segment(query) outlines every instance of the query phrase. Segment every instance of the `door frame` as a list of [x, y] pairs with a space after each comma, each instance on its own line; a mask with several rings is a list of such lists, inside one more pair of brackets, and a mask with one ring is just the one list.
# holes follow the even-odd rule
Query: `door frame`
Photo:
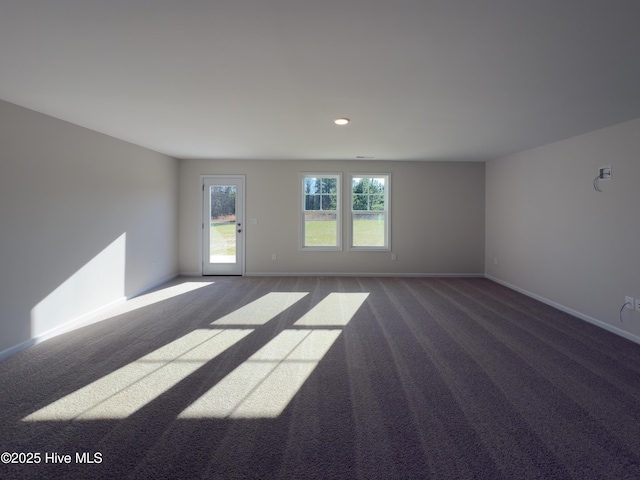
[[200, 221], [201, 225], [200, 236], [200, 274], [203, 276], [217, 275], [216, 273], [204, 273], [205, 259], [204, 251], [205, 237], [205, 231], [204, 214], [208, 207], [207, 197], [205, 195], [204, 189], [206, 181], [219, 181], [222, 183], [229, 180], [233, 180], [238, 182], [241, 193], [237, 195], [236, 216], [237, 222], [239, 217], [241, 224], [241, 230], [236, 247], [236, 258], [238, 263], [240, 263], [240, 273], [220, 273], [219, 275], [239, 275], [244, 276], [246, 271], [245, 260], [245, 235], [246, 229], [245, 220], [245, 203], [246, 195], [245, 191], [246, 181], [246, 175], [240, 174], [225, 174], [221, 175], [211, 174], [200, 175], [200, 191], [201, 195], [200, 204]]

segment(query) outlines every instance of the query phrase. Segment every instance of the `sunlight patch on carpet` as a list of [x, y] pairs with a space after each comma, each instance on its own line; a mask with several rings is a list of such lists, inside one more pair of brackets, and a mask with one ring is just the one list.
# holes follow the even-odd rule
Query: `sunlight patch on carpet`
[[248, 329], [229, 330], [221, 329], [203, 329], [196, 330], [101, 378], [74, 392], [25, 417], [23, 421], [68, 420], [118, 419], [126, 418], [150, 402], [245, 337], [254, 330]]
[[157, 303], [198, 289], [212, 285], [214, 281], [185, 281], [178, 284], [159, 289], [133, 298], [128, 300], [123, 310], [119, 314], [131, 311]]
[[369, 293], [336, 293], [330, 294], [294, 323], [294, 327], [305, 326], [312, 328], [284, 330], [182, 412], [178, 418], [275, 418], [281, 414], [312, 373], [342, 332], [342, 328], [329, 328], [346, 326], [367, 298]]
[[307, 295], [309, 292], [271, 292], [215, 321], [210, 325], [263, 325], [293, 305]]
[[346, 326], [367, 298], [370, 293], [341, 293], [335, 292], [330, 294], [326, 297], [296, 322], [294, 326]]
[[[23, 418], [23, 421], [122, 419], [135, 413], [244, 338], [256, 330], [248, 327], [264, 325], [306, 296], [309, 292], [272, 292], [211, 323], [218, 328], [195, 330]], [[293, 324], [293, 328], [282, 331], [181, 413], [179, 418], [275, 418], [281, 414], [338, 338], [346, 326], [366, 300], [368, 293], [336, 293], [331, 293]], [[210, 284], [202, 282], [187, 282], [140, 301], [141, 303], [180, 294]]]
[[342, 330], [285, 330], [277, 336], [181, 413], [179, 418], [276, 418], [286, 407], [339, 336]]

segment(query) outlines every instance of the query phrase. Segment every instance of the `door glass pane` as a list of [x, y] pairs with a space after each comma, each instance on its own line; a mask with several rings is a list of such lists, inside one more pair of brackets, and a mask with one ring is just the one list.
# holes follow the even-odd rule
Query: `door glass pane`
[[228, 186], [210, 186], [210, 263], [236, 263], [236, 185], [230, 185]]

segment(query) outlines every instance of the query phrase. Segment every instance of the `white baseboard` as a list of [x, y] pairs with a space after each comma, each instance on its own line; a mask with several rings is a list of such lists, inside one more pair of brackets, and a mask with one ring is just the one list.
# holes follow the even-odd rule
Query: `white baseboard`
[[382, 273], [360, 272], [361, 273], [343, 272], [246, 272], [245, 276], [299, 276], [323, 276], [356, 277], [450, 277], [459, 277], [463, 278], [474, 277], [483, 278], [485, 274], [477, 273], [392, 273]]
[[176, 278], [183, 274], [175, 273], [165, 278], [155, 282], [139, 290], [134, 293], [127, 296], [127, 300], [137, 297], [146, 293]]
[[553, 301], [504, 281], [490, 275], [483, 275], [486, 278], [527, 296], [583, 320], [636, 343], [640, 344], [640, 337], [600, 320], [570, 308]]

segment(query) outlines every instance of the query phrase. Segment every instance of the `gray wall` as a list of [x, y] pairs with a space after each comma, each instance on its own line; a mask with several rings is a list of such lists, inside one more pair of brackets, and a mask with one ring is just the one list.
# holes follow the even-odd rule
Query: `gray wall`
[[[246, 223], [246, 273], [356, 273], [379, 274], [484, 274], [484, 163], [351, 161], [215, 161], [180, 160], [179, 249], [180, 272], [191, 274], [200, 273], [201, 197], [200, 174], [246, 174], [246, 219], [257, 218], [259, 224], [253, 225]], [[298, 250], [300, 225], [299, 172], [343, 172], [343, 182], [348, 182], [349, 172], [391, 173], [391, 241], [392, 251], [397, 254], [397, 261], [391, 261], [391, 252], [355, 252], [346, 250], [347, 217], [343, 214], [343, 252], [302, 252]], [[277, 254], [277, 261], [271, 261], [272, 252]]]
[[[640, 297], [640, 119], [562, 141], [488, 162], [486, 166], [486, 267], [487, 275], [550, 301], [590, 321], [603, 322], [605, 328], [620, 329], [619, 333], [640, 336], [640, 313], [625, 311], [622, 324], [618, 317], [625, 296]], [[595, 191], [592, 184], [600, 166], [612, 165], [612, 179], [600, 183], [602, 193]]]
[[0, 352], [25, 343], [85, 314], [133, 294], [177, 273], [177, 243], [178, 161], [171, 158], [53, 118], [0, 101]]

